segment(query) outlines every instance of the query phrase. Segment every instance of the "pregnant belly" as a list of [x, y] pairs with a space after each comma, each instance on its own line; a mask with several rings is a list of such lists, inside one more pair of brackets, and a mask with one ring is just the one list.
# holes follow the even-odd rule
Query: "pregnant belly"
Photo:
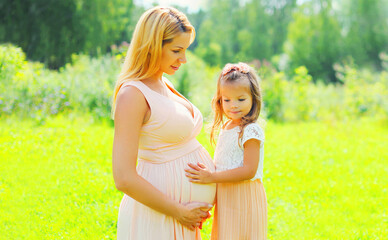
[[191, 183], [185, 175], [184, 169], [188, 168], [188, 163], [198, 164], [198, 162], [203, 164], [211, 171], [215, 171], [215, 168], [210, 156], [204, 148], [200, 147], [194, 151], [177, 159], [160, 164], [156, 164], [145, 161], [139, 161], [137, 168], [139, 174], [154, 186], [169, 197], [182, 203], [193, 202], [193, 201], [206, 202], [212, 204], [215, 202], [216, 190], [216, 184], [203, 184]]
[[[216, 183], [206, 184], [191, 183], [191, 201], [208, 202], [206, 203], [214, 204], [215, 202], [216, 190]], [[207, 151], [203, 148], [201, 148], [198, 150], [201, 157], [197, 158], [197, 162], [199, 162], [205, 165], [209, 170], [213, 172], [215, 171], [215, 167], [213, 161], [212, 161], [210, 156]]]
[[192, 183], [191, 190], [191, 201], [206, 202], [212, 204], [216, 203], [215, 202], [216, 189], [216, 185], [215, 183], [209, 184], [202, 184]]

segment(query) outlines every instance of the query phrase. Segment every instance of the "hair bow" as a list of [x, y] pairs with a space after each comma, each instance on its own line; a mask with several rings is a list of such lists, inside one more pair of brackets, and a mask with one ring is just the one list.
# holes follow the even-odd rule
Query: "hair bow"
[[238, 71], [242, 73], [248, 73], [250, 69], [248, 65], [240, 62], [241, 63], [235, 64], [226, 64], [222, 72], [222, 76], [224, 76], [233, 71]]

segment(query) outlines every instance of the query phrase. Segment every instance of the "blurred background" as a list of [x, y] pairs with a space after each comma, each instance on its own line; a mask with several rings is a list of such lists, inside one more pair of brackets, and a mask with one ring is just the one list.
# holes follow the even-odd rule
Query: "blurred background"
[[[266, 183], [269, 205], [269, 239], [384, 239], [388, 236], [387, 207], [388, 90], [388, 2], [384, 0], [263, 0], [140, 1], [121, 0], [0, 0], [0, 209], [0, 239], [114, 239], [118, 207], [121, 196], [114, 188], [110, 168], [113, 122], [110, 117], [113, 88], [129, 45], [136, 22], [145, 10], [158, 4], [173, 6], [185, 13], [196, 30], [196, 37], [187, 54], [188, 61], [174, 76], [167, 76], [179, 91], [195, 104], [203, 113], [206, 127], [212, 119], [210, 102], [215, 92], [216, 80], [224, 64], [231, 62], [247, 62], [256, 69], [261, 79], [264, 103], [261, 115], [266, 122]], [[212, 155], [213, 150], [208, 143], [208, 131], [205, 127], [199, 138]], [[209, 239], [211, 220], [203, 231], [203, 239]]]
[[[386, 98], [387, 94], [388, 34], [388, 3], [383, 0], [332, 1], [326, 0], [297, 1], [293, 0], [272, 1], [260, 0], [244, 1], [230, 0], [198, 1], [182, 2], [176, 7], [186, 13], [196, 30], [197, 36], [190, 48], [188, 65], [171, 78], [179, 90], [186, 95], [207, 115], [210, 111], [209, 102], [214, 91], [216, 76], [225, 63], [243, 61], [255, 66], [263, 80], [265, 112], [267, 118], [281, 121], [338, 118], [362, 116], [386, 116], [388, 109]], [[112, 90], [138, 18], [148, 8], [158, 3], [150, 1], [137, 3], [126, 0], [99, 1], [95, 0], [88, 1], [76, 0], [57, 1], [39, 0], [11, 1], [3, 0], [0, 4], [1, 79], [0, 102], [0, 116], [21, 115], [38, 119], [74, 110], [92, 113], [95, 117], [109, 119]]]

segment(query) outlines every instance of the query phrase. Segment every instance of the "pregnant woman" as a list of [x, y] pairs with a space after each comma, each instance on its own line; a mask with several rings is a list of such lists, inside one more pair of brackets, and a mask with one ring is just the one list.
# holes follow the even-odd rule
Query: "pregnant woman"
[[214, 165], [208, 153], [196, 139], [202, 126], [202, 116], [199, 110], [175, 89], [169, 81], [163, 77], [163, 72], [172, 76], [186, 60], [185, 53], [195, 36], [195, 30], [184, 14], [173, 8], [155, 7], [145, 12], [138, 21], [125, 60], [122, 70], [115, 87], [113, 107], [114, 112], [115, 130], [112, 159], [113, 165], [113, 172], [116, 188], [124, 193], [119, 210], [117, 229], [117, 239], [131, 239], [142, 240], [201, 239], [199, 229], [200, 222], [208, 216], [208, 211], [214, 203], [216, 188], [215, 184], [198, 184], [189, 182], [185, 175], [185, 167], [190, 163], [196, 164], [200, 162], [214, 172]]

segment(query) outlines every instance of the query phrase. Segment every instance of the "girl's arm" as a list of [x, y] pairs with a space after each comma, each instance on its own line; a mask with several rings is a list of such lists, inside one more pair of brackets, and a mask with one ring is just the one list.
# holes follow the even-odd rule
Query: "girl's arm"
[[260, 140], [254, 139], [253, 138], [248, 140], [244, 143], [244, 159], [243, 166], [238, 168], [233, 169], [219, 172], [210, 172], [203, 164], [199, 163], [197, 165], [189, 163], [190, 169], [186, 169], [186, 175], [191, 182], [200, 183], [212, 183], [235, 182], [248, 180], [254, 177], [256, 173], [258, 167], [260, 156]]
[[113, 147], [112, 160], [113, 175], [116, 187], [120, 191], [121, 191], [137, 201], [151, 208], [164, 214], [175, 218], [189, 229], [194, 230], [197, 225], [203, 218], [207, 217], [207, 213], [199, 208], [210, 208], [209, 204], [205, 203], [190, 203], [186, 205], [182, 205], [168, 197], [139, 175], [136, 170], [136, 166], [140, 132], [145, 117], [149, 108], [145, 98], [139, 90], [134, 87], [129, 86], [121, 90], [118, 94], [115, 115], [115, 131]]

